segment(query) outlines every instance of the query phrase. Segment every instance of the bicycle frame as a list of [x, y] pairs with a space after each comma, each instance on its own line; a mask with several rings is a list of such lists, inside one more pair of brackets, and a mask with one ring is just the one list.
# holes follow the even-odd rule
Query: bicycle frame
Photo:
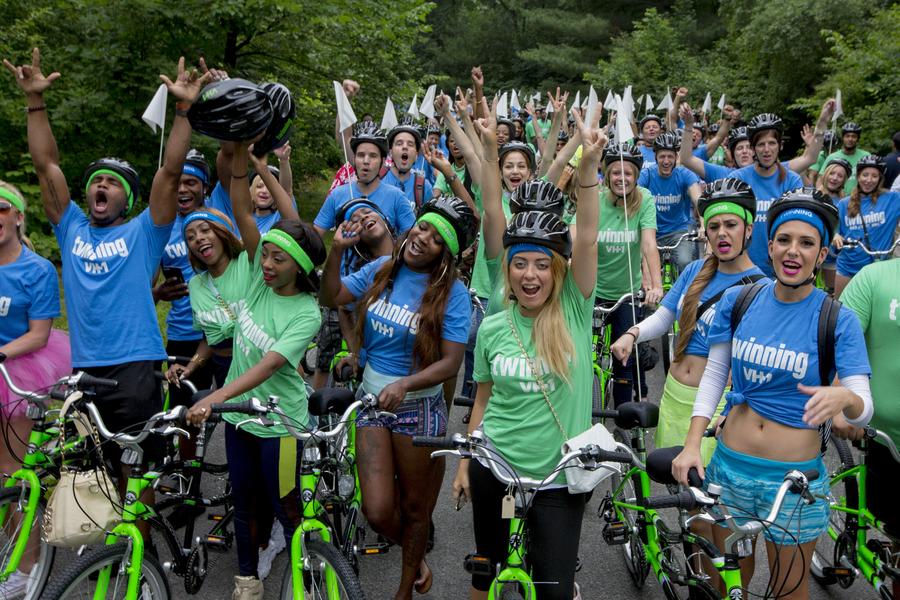
[[[525, 569], [524, 563], [526, 543], [526, 535], [519, 505], [517, 506], [515, 516], [510, 519], [508, 550], [506, 565], [497, 575], [491, 584], [488, 594], [488, 600], [499, 600], [504, 584], [515, 583], [522, 587], [524, 600], [536, 600], [536, 588], [531, 576]], [[514, 496], [518, 499], [518, 493]]]

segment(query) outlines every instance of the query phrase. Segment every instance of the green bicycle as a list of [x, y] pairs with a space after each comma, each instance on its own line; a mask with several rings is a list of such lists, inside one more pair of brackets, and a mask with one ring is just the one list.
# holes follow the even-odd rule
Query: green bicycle
[[[900, 570], [897, 566], [897, 556], [893, 552], [883, 525], [867, 507], [866, 488], [868, 474], [865, 462], [856, 465], [846, 441], [831, 437], [830, 444], [837, 454], [839, 462], [836, 472], [830, 473], [831, 491], [828, 499], [831, 508], [828, 531], [818, 541], [810, 566], [810, 573], [816, 581], [825, 586], [837, 584], [844, 589], [849, 588], [860, 575], [870, 584], [884, 600], [894, 600], [891, 587], [892, 581], [900, 577]], [[884, 432], [867, 427], [863, 440], [858, 444], [864, 455], [876, 438], [886, 444], [895, 460], [900, 462], [900, 453], [889, 436]], [[868, 536], [872, 529], [884, 536], [880, 539]]]
[[[625, 303], [634, 301], [641, 302], [644, 297], [644, 290], [640, 290], [636, 292], [625, 294], [614, 303], [606, 303], [595, 306], [592, 327], [592, 361], [593, 369], [592, 412], [597, 413], [606, 409], [609, 405], [612, 396], [613, 374], [613, 362], [616, 358], [611, 354], [612, 336], [612, 326], [608, 322], [610, 315]], [[595, 416], [593, 422], [599, 422]]]

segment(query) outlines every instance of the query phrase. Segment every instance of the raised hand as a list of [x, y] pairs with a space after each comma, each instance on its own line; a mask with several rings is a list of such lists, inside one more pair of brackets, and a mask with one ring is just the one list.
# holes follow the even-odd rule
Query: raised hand
[[551, 104], [556, 112], [565, 112], [568, 98], [568, 92], [561, 92], [559, 87], [557, 87], [555, 96], [548, 91], [547, 94], [549, 104]]
[[474, 86], [479, 88], [483, 88], [484, 84], [484, 77], [481, 66], [473, 66], [471, 70], [471, 79]]
[[808, 124], [804, 124], [801, 131], [801, 138], [804, 142], [805, 145], [809, 146], [815, 142], [815, 134], [813, 128]]
[[[450, 113], [451, 101], [450, 97], [445, 94], [441, 94], [436, 97], [434, 104], [435, 108], [439, 114], [443, 117], [448, 116]], [[457, 88], [457, 94], [461, 94], [459, 88]]]
[[200, 57], [198, 67], [201, 75], [210, 74], [210, 81], [213, 82], [226, 80], [230, 78], [225, 70], [208, 68], [204, 58]]
[[693, 113], [688, 103], [681, 103], [679, 110], [679, 116], [684, 123], [687, 128], [689, 123], [692, 128], [694, 120], [693, 117]]
[[160, 80], [167, 85], [169, 93], [173, 95], [178, 100], [190, 103], [194, 102], [203, 86], [210, 81], [212, 75], [209, 71], [201, 76], [195, 68], [186, 72], [184, 57], [180, 57], [178, 63], [176, 80], [174, 82], [168, 78], [165, 74], [160, 74]]
[[281, 161], [289, 160], [291, 153], [291, 147], [289, 142], [277, 149], [273, 150], [273, 154]]
[[[458, 112], [466, 112], [469, 104], [468, 95], [463, 93], [460, 87], [457, 87], [456, 91], [457, 95], [456, 106]], [[445, 114], [449, 114], [449, 106], [448, 106]]]
[[427, 162], [433, 166], [436, 170], [445, 175], [449, 174], [452, 170], [451, 164], [446, 158], [441, 150], [437, 148], [432, 148], [428, 146], [424, 147], [423, 154]]
[[348, 99], [351, 99], [359, 93], [360, 89], [360, 85], [355, 81], [350, 79], [346, 79], [342, 81], [342, 88]]
[[250, 151], [249, 155], [249, 159], [253, 166], [254, 171], [257, 173], [262, 173], [263, 171], [268, 169], [268, 162], [267, 157], [258, 157]]
[[343, 221], [337, 228], [332, 243], [332, 248], [342, 251], [355, 245], [359, 242], [359, 232], [361, 228], [361, 223], [353, 223], [349, 221]]
[[688, 88], [684, 87], [679, 87], [676, 91], [676, 100], [682, 100], [687, 97], [689, 92]]
[[40, 95], [51, 86], [53, 82], [61, 76], [59, 72], [53, 72], [48, 76], [44, 76], [41, 70], [39, 48], [35, 47], [32, 52], [32, 60], [31, 65], [14, 66], [10, 61], [4, 59], [3, 63], [6, 67], [14, 76], [18, 85], [26, 95]]

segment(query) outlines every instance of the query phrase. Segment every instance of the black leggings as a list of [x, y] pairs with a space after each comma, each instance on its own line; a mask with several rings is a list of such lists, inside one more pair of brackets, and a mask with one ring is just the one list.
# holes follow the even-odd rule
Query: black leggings
[[[633, 392], [637, 376], [637, 367], [634, 355], [638, 352], [637, 345], [634, 350], [630, 355], [625, 366], [620, 360], [613, 360], [613, 394], [614, 406], [617, 407], [623, 403], [634, 400]], [[611, 326], [611, 338], [613, 343], [631, 327], [637, 323], [632, 317], [632, 304], [625, 303], [610, 314], [608, 322]], [[640, 376], [641, 384], [640, 397], [644, 397], [648, 394], [646, 382], [646, 375]], [[638, 322], [642, 319], [643, 307], [635, 306], [635, 316]], [[597, 304], [609, 302], [614, 304], [615, 300], [610, 301], [597, 299]]]
[[[574, 580], [584, 508], [587, 498], [587, 494], [570, 494], [566, 488], [540, 491], [536, 494], [528, 514], [527, 525], [527, 557], [533, 580], [537, 583], [537, 595], [542, 600], [572, 600], [574, 593]], [[473, 458], [469, 467], [470, 488], [472, 496], [473, 520], [477, 553], [490, 558], [492, 566], [502, 562], [507, 556], [509, 533], [509, 521], [501, 519], [501, 500], [506, 494], [506, 485], [498, 481], [489, 470]], [[472, 586], [478, 591], [488, 591], [493, 576], [472, 575]]]

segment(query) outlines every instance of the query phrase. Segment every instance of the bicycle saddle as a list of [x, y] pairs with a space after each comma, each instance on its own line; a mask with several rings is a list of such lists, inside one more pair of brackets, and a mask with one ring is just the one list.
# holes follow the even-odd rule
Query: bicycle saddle
[[615, 423], [619, 428], [628, 430], [635, 428], [640, 428], [647, 429], [656, 427], [659, 419], [659, 409], [658, 405], [647, 402], [627, 402], [615, 407], [619, 414], [615, 419]]
[[315, 392], [309, 397], [308, 404], [309, 413], [315, 416], [321, 416], [330, 413], [341, 414], [355, 401], [355, 393], [351, 390], [339, 388], [326, 388]]
[[646, 462], [646, 470], [650, 478], [657, 483], [668, 485], [674, 485], [677, 483], [672, 474], [672, 463], [676, 456], [683, 450], [683, 446], [674, 446], [672, 447], [662, 448], [652, 451], [648, 456]]

